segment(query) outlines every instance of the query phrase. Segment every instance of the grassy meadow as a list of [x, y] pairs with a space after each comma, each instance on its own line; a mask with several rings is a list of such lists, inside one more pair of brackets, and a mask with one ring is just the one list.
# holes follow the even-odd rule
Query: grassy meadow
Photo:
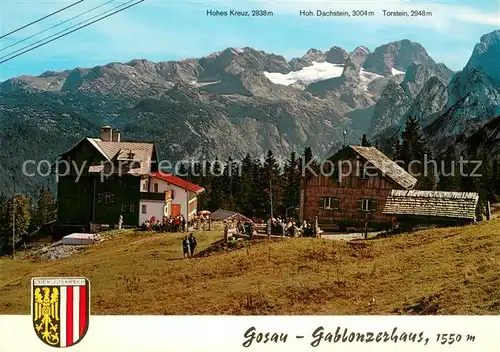
[[[322, 239], [302, 238], [266, 241], [250, 243], [238, 250], [214, 253], [206, 257], [186, 259], [182, 257], [181, 234], [126, 231], [114, 234], [111, 238], [71, 257], [55, 261], [37, 261], [25, 259], [0, 259], [0, 314], [30, 314], [30, 278], [36, 276], [85, 276], [91, 280], [91, 314], [236, 315], [258, 314], [263, 315], [427, 314], [500, 314], [500, 218], [464, 227], [432, 229], [380, 239], [352, 243]], [[222, 237], [222, 232], [195, 232], [201, 251]]]

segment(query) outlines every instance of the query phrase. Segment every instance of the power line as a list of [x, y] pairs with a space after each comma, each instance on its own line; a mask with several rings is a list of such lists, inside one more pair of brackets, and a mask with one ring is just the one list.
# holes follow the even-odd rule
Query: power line
[[4, 38], [10, 35], [28, 27], [41, 21], [56, 14], [61, 12], [78, 4], [84, 1], [85, 0], [81, 0], [72, 4], [61, 9], [43, 17], [39, 19], [27, 24], [12, 31], [6, 34], [1, 36], [0, 39]]
[[[9, 56], [14, 53], [24, 49], [25, 47], [14, 52], [8, 55], [4, 56], [0, 58], [1, 59], [8, 57], [0, 62], [0, 64], [4, 63], [33, 50], [56, 40], [86, 27], [92, 24], [100, 21], [117, 13], [118, 13], [145, 1], [146, 0], [140, 0], [136, 2], [123, 8], [113, 12], [103, 17], [97, 19], [91, 22], [74, 29], [66, 33], [60, 35], [52, 39], [40, 44], [36, 46], [23, 51], [13, 56]], [[123, 6], [123, 4], [111, 9], [112, 10], [116, 8]], [[127, 4], [135, 0], [131, 0], [124, 4]], [[61, 32], [63, 32], [74, 27], [71, 27]], [[50, 36], [41, 40], [44, 40], [51, 37]], [[88, 21], [87, 20], [79, 23], [79, 24]], [[35, 43], [28, 46], [28, 47], [34, 45]], [[110, 11], [106, 11], [105, 13]], [[95, 16], [91, 18], [95, 18]], [[54, 34], [55, 35], [58, 33]]]
[[34, 34], [24, 39], [20, 40], [1, 49], [0, 52], [17, 45], [30, 39], [48, 31], [60, 26], [73, 20], [84, 15], [104, 6], [116, 0], [110, 0], [110, 1], [92, 8], [84, 12], [69, 19], [52, 26], [51, 27]]
[[0, 60], [7, 58], [26, 49], [30, 48], [49, 39], [53, 38], [78, 26], [101, 16], [110, 12], [116, 9], [124, 6], [137, 0], [129, 0], [128, 2], [119, 5], [100, 13], [89, 18], [85, 20], [79, 22], [65, 29], [50, 35], [23, 47], [7, 54], [1, 57], [0, 56]]

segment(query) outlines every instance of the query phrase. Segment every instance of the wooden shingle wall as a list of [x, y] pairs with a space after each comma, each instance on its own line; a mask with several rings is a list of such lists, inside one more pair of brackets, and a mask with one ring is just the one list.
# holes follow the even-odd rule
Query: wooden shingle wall
[[405, 215], [428, 216], [442, 217], [462, 219], [474, 219], [476, 215], [476, 209], [479, 197], [477, 193], [471, 192], [446, 192], [410, 190], [412, 191], [394, 190], [390, 194], [384, 207], [383, 214], [394, 215]]

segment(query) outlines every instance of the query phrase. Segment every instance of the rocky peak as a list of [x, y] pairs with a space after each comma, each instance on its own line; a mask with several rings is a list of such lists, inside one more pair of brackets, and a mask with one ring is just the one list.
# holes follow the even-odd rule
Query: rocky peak
[[199, 62], [203, 69], [203, 77], [216, 77], [223, 73], [238, 74], [245, 71], [264, 72], [262, 71], [273, 72], [286, 73], [290, 72], [290, 66], [284, 57], [280, 55], [270, 54], [247, 47], [242, 49], [228, 48], [221, 52], [215, 53], [200, 59]]
[[305, 67], [311, 66], [313, 62], [317, 62], [321, 63], [326, 61], [326, 54], [320, 50], [311, 48], [300, 58], [294, 58], [290, 60], [289, 65], [292, 71], [297, 71]]
[[357, 65], [362, 66], [366, 60], [366, 59], [370, 53], [370, 50], [364, 46], [358, 46], [354, 51], [349, 54], [349, 58], [350, 60], [355, 62]]
[[326, 61], [333, 64], [344, 64], [348, 56], [349, 55], [347, 51], [342, 48], [335, 46], [326, 52]]
[[450, 81], [453, 74], [453, 71], [443, 64], [431, 64], [411, 63], [408, 67], [402, 83], [402, 87], [411, 98], [415, 98], [427, 81], [432, 77], [436, 77], [445, 84], [446, 84]]
[[435, 64], [435, 63], [424, 48], [418, 43], [405, 39], [406, 40], [397, 41], [377, 47], [374, 52], [369, 55], [363, 65], [364, 69], [368, 71], [384, 75], [392, 75], [392, 69], [395, 69], [405, 72], [411, 63]]
[[312, 62], [324, 62], [326, 59], [326, 54], [320, 50], [312, 48], [313, 49], [309, 49], [306, 54], [301, 58], [307, 60], [308, 60]]
[[390, 81], [387, 84], [381, 95], [379, 100], [375, 106], [372, 121], [368, 132], [371, 137], [381, 133], [385, 130], [391, 127], [400, 125], [402, 116], [407, 112], [411, 105], [411, 100], [404, 90], [401, 84]]
[[476, 44], [472, 54], [465, 68], [465, 70], [473, 69], [481, 72], [488, 76], [493, 83], [500, 88], [500, 29], [484, 35], [480, 38], [480, 42]]

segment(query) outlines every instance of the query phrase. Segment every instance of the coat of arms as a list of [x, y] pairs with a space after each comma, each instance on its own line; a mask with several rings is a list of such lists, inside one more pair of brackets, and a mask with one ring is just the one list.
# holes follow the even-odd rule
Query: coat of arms
[[35, 332], [41, 341], [50, 346], [57, 347], [70, 347], [80, 342], [84, 337], [88, 329], [90, 312], [90, 284], [88, 279], [84, 278], [45, 278], [41, 277], [32, 279], [31, 301], [31, 313]]

